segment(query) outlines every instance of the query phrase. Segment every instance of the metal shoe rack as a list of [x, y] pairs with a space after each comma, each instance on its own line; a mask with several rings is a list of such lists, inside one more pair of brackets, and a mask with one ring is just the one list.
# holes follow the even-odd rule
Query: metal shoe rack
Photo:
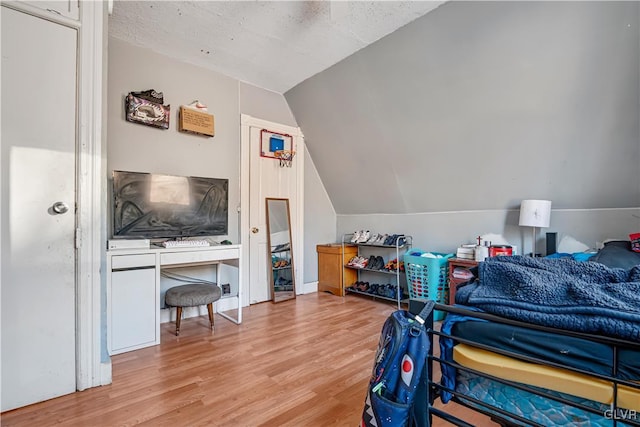
[[[397, 238], [395, 245], [391, 245], [364, 243], [358, 243], [350, 242], [355, 233], [349, 233], [342, 236], [342, 249], [344, 254], [345, 245], [356, 245], [358, 250], [357, 256], [366, 256], [367, 258], [374, 254], [380, 256], [385, 253], [392, 257], [395, 250], [395, 257], [398, 262], [398, 268], [395, 270], [381, 270], [365, 268], [361, 268], [345, 264], [343, 268], [357, 270], [358, 277], [357, 281], [363, 281], [361, 276], [370, 277], [375, 277], [377, 274], [379, 277], [390, 276], [395, 277], [396, 293], [395, 298], [357, 290], [351, 287], [354, 284], [345, 284], [345, 291], [351, 293], [357, 294], [388, 301], [396, 302], [398, 310], [402, 304], [408, 304], [408, 298], [402, 301], [400, 289], [402, 287], [408, 297], [408, 289], [406, 285], [405, 273], [400, 270], [399, 266], [402, 261], [402, 256], [412, 247], [412, 236], [407, 235], [403, 235], [405, 242], [399, 245]], [[386, 259], [387, 262], [391, 259]]]

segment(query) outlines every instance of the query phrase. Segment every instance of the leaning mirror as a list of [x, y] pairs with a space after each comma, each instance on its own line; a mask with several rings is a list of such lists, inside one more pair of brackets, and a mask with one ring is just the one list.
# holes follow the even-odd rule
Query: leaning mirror
[[295, 289], [294, 264], [292, 252], [291, 225], [289, 209], [289, 200], [277, 198], [266, 198], [266, 215], [269, 264], [271, 268], [270, 280], [272, 293], [272, 301], [277, 303], [283, 301], [295, 298]]

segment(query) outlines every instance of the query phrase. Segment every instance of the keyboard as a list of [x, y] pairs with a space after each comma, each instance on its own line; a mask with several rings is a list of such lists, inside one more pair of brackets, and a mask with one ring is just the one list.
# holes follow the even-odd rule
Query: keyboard
[[166, 241], [162, 242], [162, 246], [166, 248], [194, 247], [203, 247], [210, 246], [209, 241], [205, 240], [180, 240], [176, 241], [172, 240], [170, 241]]

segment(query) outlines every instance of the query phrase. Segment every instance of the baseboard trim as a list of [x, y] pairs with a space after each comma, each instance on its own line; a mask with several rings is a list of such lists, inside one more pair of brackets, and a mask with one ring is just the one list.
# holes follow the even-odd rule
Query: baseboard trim
[[112, 365], [110, 360], [107, 362], [101, 362], [100, 369], [100, 375], [99, 382], [99, 386], [111, 384], [112, 382]]
[[313, 281], [315, 282], [310, 282], [304, 283], [299, 291], [300, 294], [304, 294], [313, 293], [318, 291], [318, 281]]

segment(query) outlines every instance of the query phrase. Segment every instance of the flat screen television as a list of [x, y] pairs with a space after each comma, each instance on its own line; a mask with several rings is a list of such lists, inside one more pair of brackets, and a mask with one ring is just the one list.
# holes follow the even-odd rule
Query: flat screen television
[[178, 176], [124, 171], [113, 171], [113, 238], [142, 238], [155, 239], [203, 236], [219, 236], [228, 234], [228, 179]]

